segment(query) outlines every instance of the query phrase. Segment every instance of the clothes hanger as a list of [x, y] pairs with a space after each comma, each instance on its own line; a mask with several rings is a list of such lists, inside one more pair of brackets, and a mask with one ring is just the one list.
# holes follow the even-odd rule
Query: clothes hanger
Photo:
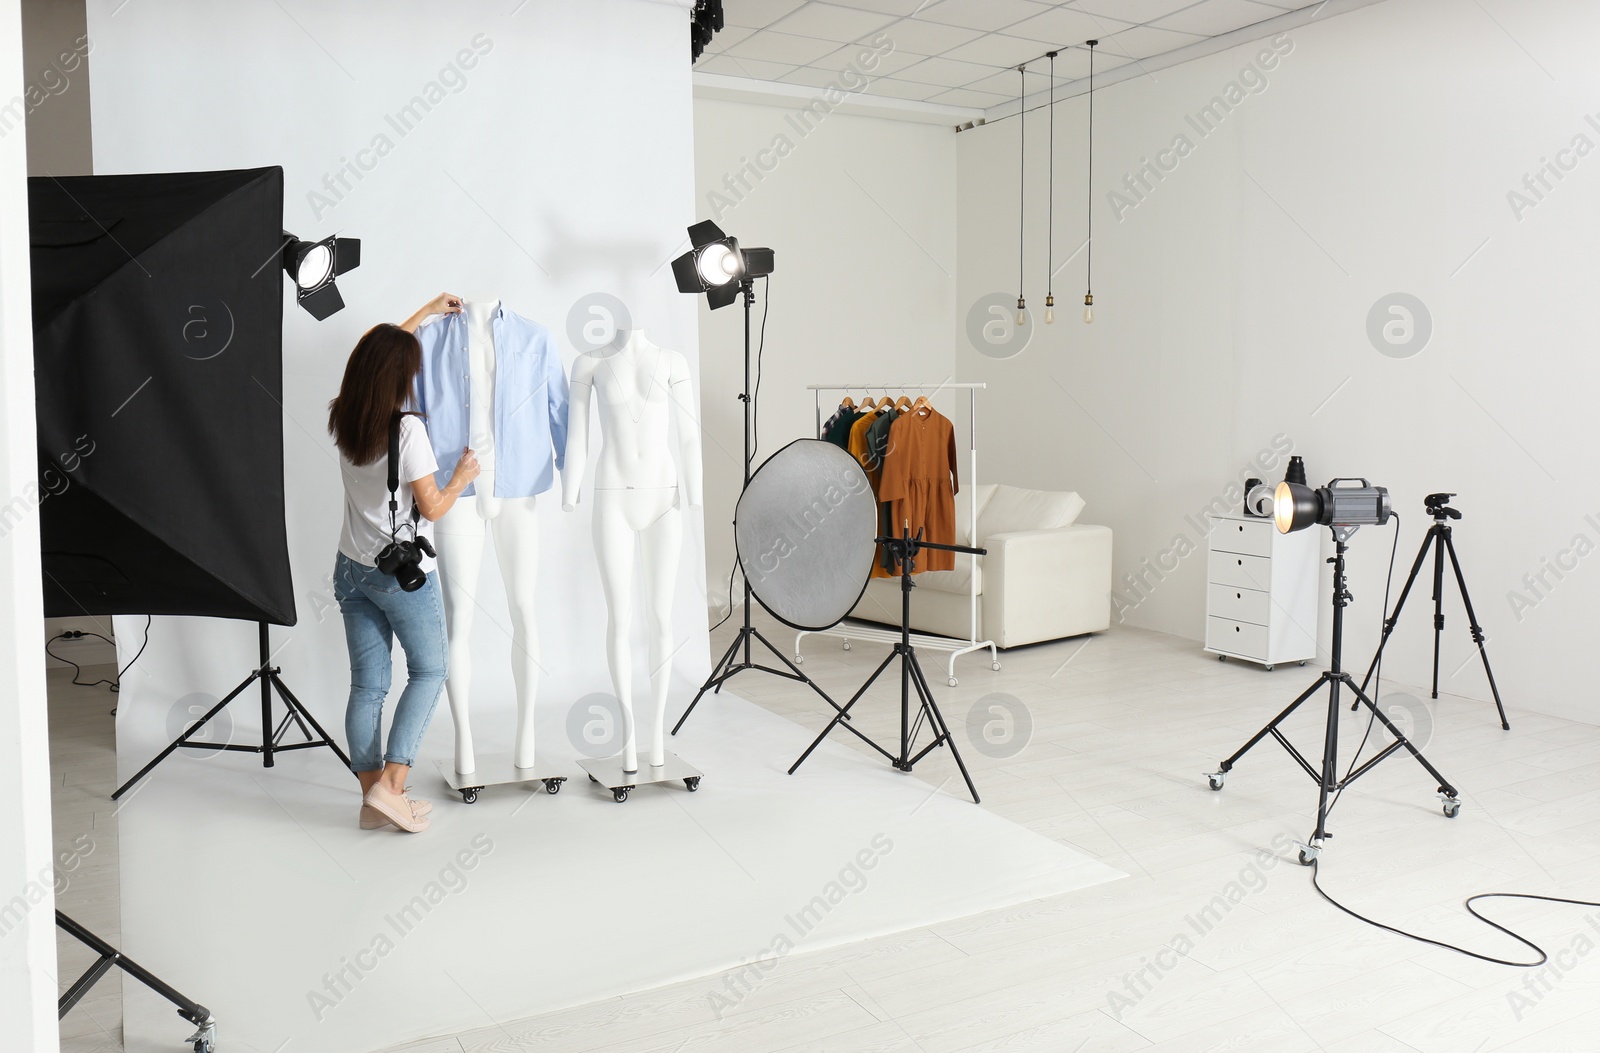
[[846, 395], [842, 399], [840, 404], [841, 408], [848, 409], [855, 409], [855, 404], [853, 400], [850, 396]]
[[912, 406], [912, 412], [923, 413], [932, 409], [931, 405], [926, 396], [919, 395], [916, 399]]
[[873, 397], [869, 395], [863, 397], [860, 407], [863, 412], [872, 411], [875, 407], [875, 403]]
[[902, 395], [895, 403], [895, 409], [899, 412], [905, 412], [912, 404], [912, 399], [907, 395]]

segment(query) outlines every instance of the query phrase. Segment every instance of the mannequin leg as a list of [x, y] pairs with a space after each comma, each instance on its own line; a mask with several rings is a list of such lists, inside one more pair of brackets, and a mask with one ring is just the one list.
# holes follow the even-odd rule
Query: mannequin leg
[[519, 768], [533, 768], [535, 764], [535, 709], [540, 673], [536, 594], [539, 535], [535, 498], [501, 499], [499, 511], [489, 522], [505, 587], [512, 623], [512, 667], [518, 706], [517, 728], [514, 749], [514, 765]]
[[601, 582], [607, 605], [606, 651], [614, 691], [620, 703], [624, 721], [623, 768], [628, 771], [637, 771], [638, 767], [632, 703], [632, 670], [629, 643], [636, 536], [628, 521], [627, 502], [630, 491], [597, 490], [594, 499], [593, 529]]
[[469, 715], [469, 699], [472, 674], [471, 637], [487, 528], [476, 497], [463, 497], [434, 527], [434, 541], [438, 556], [439, 578], [442, 588], [449, 648], [449, 657], [446, 693], [456, 733], [455, 770], [463, 775], [475, 772], [475, 755]]
[[642, 562], [648, 623], [648, 641], [654, 721], [649, 745], [650, 763], [658, 767], [664, 763], [665, 708], [671, 683], [672, 660], [674, 656], [673, 613], [676, 579], [680, 560], [682, 540], [682, 516], [677, 508], [669, 507], [642, 532]]

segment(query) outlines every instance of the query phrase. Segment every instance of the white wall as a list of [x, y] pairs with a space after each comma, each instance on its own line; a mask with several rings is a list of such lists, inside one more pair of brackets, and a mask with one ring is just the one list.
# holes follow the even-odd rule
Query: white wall
[[[0, 504], [5, 514], [0, 519], [0, 795], [9, 803], [0, 816], [0, 1014], [9, 1043], [46, 1053], [59, 1047], [54, 1005], [56, 994], [51, 799], [44, 664], [38, 645], [43, 631], [39, 560], [38, 469], [32, 370], [32, 332], [27, 223], [25, 130], [17, 125], [0, 137]], [[22, 95], [24, 82], [20, 10], [16, 0], [0, 1], [0, 105]]]
[[[763, 370], [757, 464], [791, 440], [814, 435], [813, 397], [806, 384], [864, 381], [941, 382], [952, 377], [956, 257], [955, 136], [949, 128], [832, 112], [803, 133], [794, 116], [802, 108], [699, 99], [695, 103], [696, 211], [748, 245], [772, 246], [777, 252]], [[726, 603], [727, 575], [734, 561], [731, 521], [740, 486], [742, 347], [742, 309], [738, 304], [711, 312], [701, 305], [707, 511], [708, 598], [713, 607]], [[761, 303], [757, 302], [753, 339], [759, 340]], [[949, 395], [940, 397], [947, 413], [956, 406]]]
[[[338, 232], [362, 238], [363, 265], [340, 281], [348, 307], [322, 324], [286, 303], [284, 420], [289, 536], [300, 622], [271, 634], [287, 682], [331, 729], [340, 729], [349, 675], [343, 632], [329, 585], [341, 512], [341, 487], [325, 419], [351, 346], [377, 320], [399, 320], [439, 290], [503, 298], [508, 308], [549, 325], [570, 369], [569, 315], [589, 292], [615, 294], [658, 341], [696, 359], [695, 305], [675, 291], [666, 267], [694, 216], [691, 99], [682, 5], [629, 0], [574, 5], [547, 0], [452, 10], [421, 2], [385, 5], [381, 19], [362, 3], [295, 3], [91, 2], [88, 16], [95, 46], [94, 153], [98, 172], [173, 171], [281, 164], [286, 170], [285, 227], [308, 237]], [[611, 691], [603, 656], [604, 609], [590, 534], [589, 506], [564, 515], [554, 490], [541, 498], [541, 737], [557, 758], [575, 755], [563, 732], [565, 714], [580, 695]], [[253, 625], [162, 617], [151, 630], [149, 650], [129, 674], [119, 710], [119, 752], [124, 776], [132, 773], [199, 693], [220, 698], [256, 661]], [[512, 722], [509, 619], [491, 559], [475, 636], [474, 724], [480, 751], [508, 748]], [[679, 585], [674, 705], [682, 705], [707, 670], [702, 527], [696, 514], [688, 522]], [[407, 134], [389, 120], [434, 82], [443, 95]], [[447, 755], [452, 723], [439, 707], [422, 761]], [[142, 638], [143, 619], [119, 619], [124, 662]], [[236, 740], [256, 739], [251, 704], [233, 712]], [[368, 166], [338, 185], [346, 161]], [[247, 779], [252, 758], [229, 757]]]
[[[1201, 639], [1204, 619], [1204, 538], [1189, 521], [1281, 433], [1291, 438], [1315, 482], [1356, 474], [1391, 488], [1403, 516], [1398, 576], [1403, 576], [1427, 525], [1420, 499], [1432, 490], [1460, 491], [1457, 545], [1507, 704], [1597, 721], [1586, 665], [1600, 593], [1600, 559], [1578, 557], [1600, 546], [1591, 398], [1599, 374], [1589, 307], [1600, 272], [1591, 234], [1600, 215], [1600, 159], [1582, 159], [1536, 206], [1516, 212], [1506, 195], [1581, 135], [1584, 154], [1600, 145], [1599, 76], [1584, 43], [1600, 32], [1600, 9], [1552, 0], [1480, 9], [1439, 0], [1392, 0], [1289, 33], [1273, 71], [1242, 75], [1254, 89], [1206, 136], [1188, 122], [1268, 45], [1260, 42], [1106, 89], [1096, 97], [1095, 325], [1058, 321], [1017, 357], [1000, 362], [961, 345], [958, 372], [993, 383], [1014, 412], [990, 436], [1017, 482], [1080, 489], [1088, 503], [1084, 518], [1115, 527], [1117, 576], [1128, 623]], [[960, 307], [991, 291], [1015, 289], [1017, 120], [960, 135]], [[1376, 640], [1390, 533], [1368, 528], [1354, 539], [1348, 663], [1364, 665]], [[1057, 244], [1070, 252], [1084, 240], [1083, 99], [1058, 105]], [[1395, 291], [1419, 296], [1432, 316], [1432, 340], [1411, 358], [1381, 354], [1366, 335], [1369, 309]], [[1385, 670], [1403, 682], [1426, 683], [1431, 634], [1426, 591], [1410, 601]], [[1043, 298], [1043, 114], [1030, 117], [1029, 303]], [[1488, 688], [1473, 658], [1465, 620], [1453, 603], [1446, 608], [1445, 691], [1487, 699]], [[1118, 208], [1106, 192], [1184, 133], [1193, 149], [1135, 206]], [[1165, 578], [1132, 594], [1122, 577], [1165, 559]], [[1081, 304], [1083, 257], [1056, 284]], [[1533, 591], [1523, 578], [1545, 570], [1545, 559], [1569, 564]]]

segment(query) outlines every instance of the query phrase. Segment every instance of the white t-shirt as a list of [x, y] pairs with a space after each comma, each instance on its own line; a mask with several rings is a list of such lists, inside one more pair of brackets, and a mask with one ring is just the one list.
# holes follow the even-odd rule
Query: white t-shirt
[[[387, 445], [386, 441], [383, 451], [372, 463], [358, 467], [341, 453], [340, 462], [345, 499], [339, 551], [350, 559], [367, 566], [375, 566], [378, 553], [391, 542], [389, 519], [387, 477]], [[396, 491], [398, 536], [401, 541], [410, 539], [411, 482], [432, 476], [438, 468], [424, 424], [416, 415], [402, 416], [399, 443], [399, 484]], [[419, 516], [416, 529], [417, 535], [432, 540], [432, 522]], [[421, 568], [425, 573], [434, 570], [435, 560], [424, 555]]]

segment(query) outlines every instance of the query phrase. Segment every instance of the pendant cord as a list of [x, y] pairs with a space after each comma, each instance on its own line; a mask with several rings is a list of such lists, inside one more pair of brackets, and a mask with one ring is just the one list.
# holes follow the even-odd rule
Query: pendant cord
[[1047, 217], [1047, 304], [1053, 297], [1053, 221], [1054, 183], [1053, 169], [1055, 152], [1054, 147], [1054, 90], [1056, 82], [1054, 70], [1056, 53], [1052, 51], [1049, 56], [1050, 60], [1049, 91], [1049, 191]]
[[1087, 251], [1086, 295], [1092, 295], [1092, 257], [1093, 173], [1094, 129], [1094, 48], [1098, 41], [1090, 41], [1089, 46], [1090, 54], [1088, 131], [1089, 131], [1088, 155], [1087, 230], [1088, 234]]
[[1018, 67], [1021, 83], [1019, 90], [1019, 112], [1022, 116], [1019, 135], [1019, 304], [1024, 298], [1024, 228], [1025, 206], [1025, 111], [1025, 83], [1026, 65]]

